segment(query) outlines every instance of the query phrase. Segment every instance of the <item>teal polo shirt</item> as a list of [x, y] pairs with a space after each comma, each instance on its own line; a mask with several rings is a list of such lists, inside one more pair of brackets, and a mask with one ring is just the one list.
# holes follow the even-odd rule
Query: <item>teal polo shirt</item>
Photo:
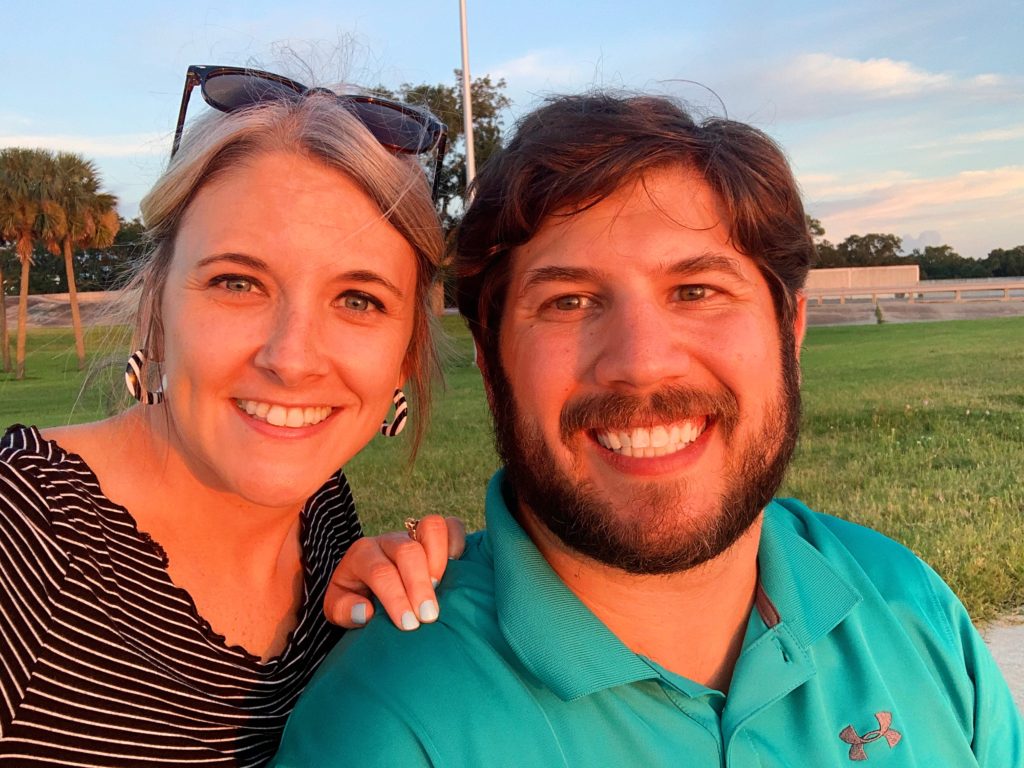
[[865, 765], [911, 767], [1024, 766], [1024, 728], [1003, 678], [958, 600], [936, 574], [907, 549], [870, 530], [811, 511], [792, 499], [767, 506], [759, 552], [760, 589], [727, 696], [680, 676], [627, 648], [562, 583], [505, 506], [500, 471], [489, 485], [486, 504], [487, 531], [471, 536], [463, 559], [450, 564], [439, 591], [441, 620], [404, 634], [382, 619], [346, 636], [324, 662], [289, 719], [275, 766], [514, 766], [518, 768], [562, 766], [728, 766], [757, 768]]

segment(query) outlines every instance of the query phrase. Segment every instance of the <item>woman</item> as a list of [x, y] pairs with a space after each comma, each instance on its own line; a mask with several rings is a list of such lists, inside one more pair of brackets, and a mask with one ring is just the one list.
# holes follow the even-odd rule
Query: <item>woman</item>
[[[109, 420], [60, 429], [11, 428], [0, 448], [0, 764], [117, 765], [260, 765], [272, 755], [293, 701], [337, 636], [320, 608], [334, 566], [361, 531], [341, 467], [377, 433], [394, 399], [397, 413], [385, 433], [399, 432], [406, 415], [400, 387], [409, 380], [420, 417], [426, 412], [435, 360], [427, 296], [443, 248], [431, 197], [416, 155], [443, 140], [443, 125], [402, 105], [315, 92], [274, 75], [230, 68], [192, 67], [189, 72], [175, 149], [190, 89], [197, 84], [217, 111], [199, 121], [141, 207], [154, 247], [134, 279], [136, 347], [126, 378], [140, 404]], [[392, 596], [389, 609], [405, 629], [438, 616], [429, 579], [439, 578], [447, 552], [443, 522], [431, 520], [429, 558], [405, 537], [362, 546], [336, 578], [338, 588], [359, 589], [359, 580]], [[351, 627], [369, 618], [368, 601], [350, 593], [327, 608]], [[393, 570], [383, 567], [381, 549], [396, 559], [418, 618]]]

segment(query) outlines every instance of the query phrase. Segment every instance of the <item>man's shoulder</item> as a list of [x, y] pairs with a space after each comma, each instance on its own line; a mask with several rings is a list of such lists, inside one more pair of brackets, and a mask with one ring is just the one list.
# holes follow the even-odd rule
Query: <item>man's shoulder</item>
[[[337, 764], [384, 765], [415, 765], [443, 763], [451, 738], [445, 729], [457, 729], [464, 737], [471, 723], [487, 725], [486, 706], [502, 695], [502, 685], [519, 674], [515, 658], [502, 636], [494, 600], [493, 567], [480, 550], [481, 540], [471, 536], [464, 559], [450, 563], [438, 591], [440, 619], [411, 632], [400, 632], [383, 615], [361, 630], [349, 632], [329, 654], [299, 700], [289, 721], [275, 766], [307, 765], [314, 756], [317, 764], [330, 765], [324, 755], [337, 755]], [[370, 747], [373, 754], [362, 754], [363, 747]], [[353, 756], [356, 743], [361, 751]]]

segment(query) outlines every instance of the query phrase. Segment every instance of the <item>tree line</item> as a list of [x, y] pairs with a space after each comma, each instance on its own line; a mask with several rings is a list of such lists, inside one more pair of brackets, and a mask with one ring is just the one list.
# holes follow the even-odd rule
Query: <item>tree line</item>
[[[27, 320], [27, 296], [31, 293], [69, 293], [80, 368], [85, 365], [85, 349], [77, 302], [77, 291], [113, 290], [121, 286], [129, 266], [147, 249], [143, 223], [137, 218], [128, 221], [117, 215], [115, 196], [100, 191], [100, 180], [94, 164], [76, 154], [32, 149], [9, 148], [0, 150], [0, 296], [19, 291], [16, 378], [24, 377], [25, 331]], [[817, 250], [816, 268], [918, 264], [923, 279], [1024, 276], [1024, 246], [994, 250], [983, 260], [964, 258], [947, 245], [929, 246], [903, 254], [901, 238], [890, 234], [852, 235], [836, 245], [827, 240], [820, 222], [808, 215], [808, 227], [815, 239]], [[441, 169], [439, 211], [446, 234], [450, 234], [461, 218], [466, 192], [466, 157], [460, 70], [454, 70], [454, 84], [403, 84], [394, 89], [380, 84], [372, 92], [428, 107], [449, 127], [449, 149]], [[503, 144], [502, 116], [512, 103], [505, 94], [506, 80], [492, 80], [489, 75], [474, 79], [471, 85], [475, 155], [480, 166]], [[0, 312], [0, 343], [3, 349], [3, 370], [12, 370], [5, 312]], [[448, 269], [441, 269], [445, 292], [451, 294], [453, 281]]]
[[998, 248], [993, 250], [983, 259], [974, 259], [961, 256], [949, 245], [927, 246], [922, 249], [915, 248], [908, 253], [903, 253], [901, 238], [895, 235], [874, 233], [850, 236], [836, 245], [824, 238], [825, 231], [818, 219], [808, 216], [808, 227], [815, 239], [817, 258], [813, 266], [817, 268], [913, 265], [919, 266], [921, 278], [926, 280], [1024, 276], [1024, 244], [1008, 249]]
[[[116, 213], [116, 197], [100, 191], [100, 180], [94, 164], [76, 154], [35, 149], [9, 148], [0, 150], [0, 297], [19, 292], [16, 378], [24, 378], [27, 295], [41, 293], [69, 293], [80, 369], [85, 366], [85, 350], [77, 299], [77, 291], [113, 290], [121, 286], [133, 262], [147, 251], [144, 227], [140, 219], [125, 220]], [[440, 169], [439, 210], [446, 233], [450, 232], [461, 217], [466, 188], [466, 160], [462, 92], [458, 85], [405, 83], [394, 89], [383, 85], [370, 89], [376, 94], [427, 107], [448, 126], [448, 151]], [[502, 143], [502, 114], [512, 104], [504, 93], [506, 82], [486, 75], [471, 82], [475, 156], [481, 165]], [[11, 370], [10, 345], [5, 312], [0, 312], [0, 343], [3, 349], [3, 371]], [[446, 288], [450, 291], [451, 275], [444, 275]], [[455, 83], [461, 83], [461, 71], [454, 71]]]

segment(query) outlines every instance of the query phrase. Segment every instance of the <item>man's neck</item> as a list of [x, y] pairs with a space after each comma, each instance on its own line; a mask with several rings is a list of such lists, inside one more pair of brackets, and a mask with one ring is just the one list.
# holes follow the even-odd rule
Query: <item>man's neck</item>
[[757, 556], [762, 520], [761, 516], [736, 543], [720, 556], [694, 569], [674, 574], [651, 576], [630, 574], [586, 557], [568, 548], [528, 510], [521, 510], [520, 519], [526, 531], [552, 568], [573, 593], [630, 649], [687, 678], [714, 689], [726, 692], [741, 649], [749, 615], [754, 602], [757, 580]]

